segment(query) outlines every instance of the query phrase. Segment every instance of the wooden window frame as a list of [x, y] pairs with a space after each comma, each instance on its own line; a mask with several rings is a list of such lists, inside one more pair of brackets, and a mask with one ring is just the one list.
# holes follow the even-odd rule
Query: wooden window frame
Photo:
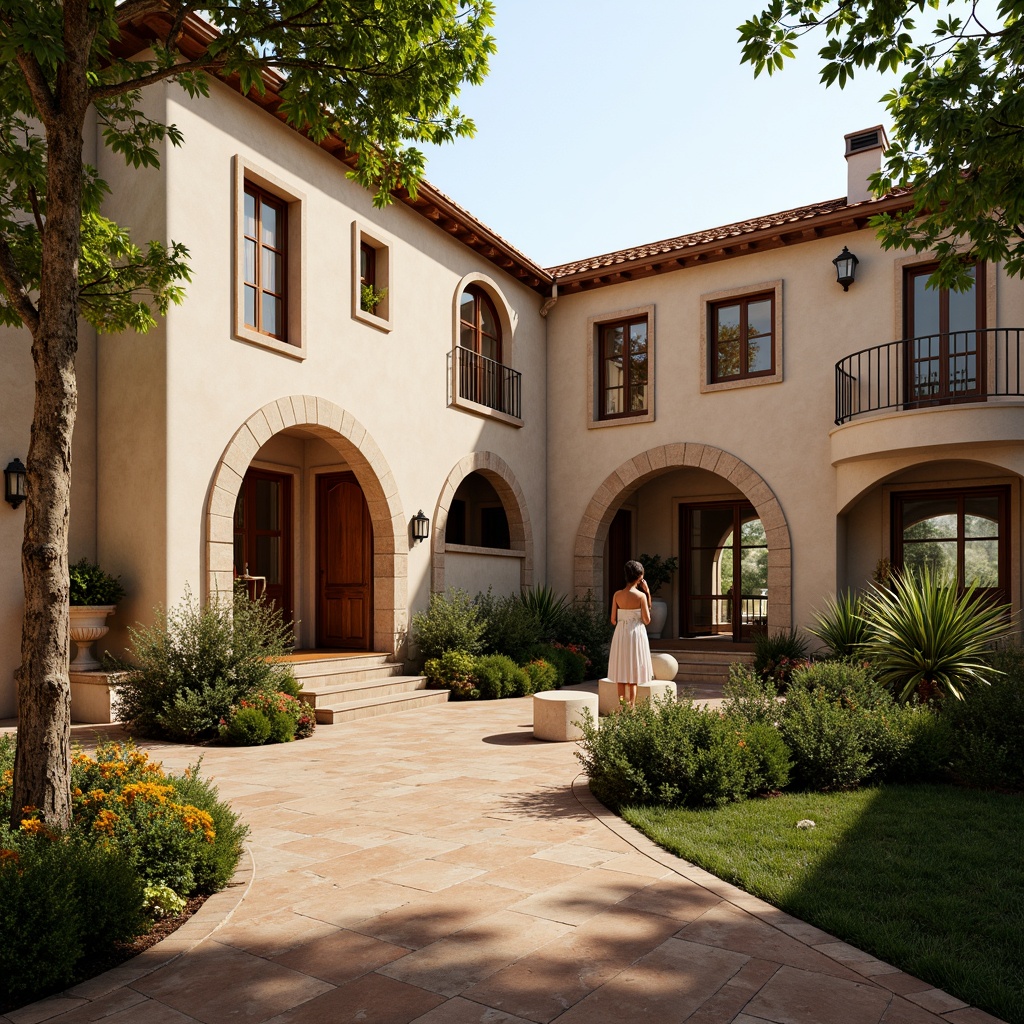
[[[647, 416], [650, 396], [649, 351], [649, 324], [646, 314], [604, 322], [597, 326], [598, 391], [598, 409], [599, 417], [602, 421]], [[606, 412], [606, 398], [608, 390], [619, 390], [609, 388], [606, 376], [607, 359], [605, 354], [606, 334], [619, 326], [624, 329], [623, 344], [624, 377], [623, 392], [623, 411], [615, 413]], [[629, 340], [629, 328], [643, 324], [645, 331], [644, 354], [645, 360], [644, 403], [642, 407], [632, 408], [631, 404], [634, 387], [630, 381], [630, 365], [632, 361], [632, 352], [627, 351]]]
[[[354, 319], [388, 334], [393, 328], [392, 310], [393, 270], [392, 254], [393, 246], [387, 235], [376, 228], [357, 220], [352, 222], [352, 240], [351, 271], [352, 307], [351, 314]], [[384, 296], [373, 312], [364, 308], [362, 302], [362, 286], [370, 283], [374, 289], [386, 291]], [[372, 253], [372, 281], [366, 279], [362, 273], [363, 252]]]
[[955, 498], [957, 502], [957, 590], [962, 593], [966, 588], [964, 577], [964, 552], [966, 538], [964, 528], [964, 505], [967, 498], [993, 496], [999, 498], [998, 573], [999, 584], [993, 588], [979, 588], [978, 593], [987, 593], [996, 597], [1000, 603], [1010, 603], [1011, 579], [1011, 522], [1012, 498], [1010, 485], [1002, 485], [933, 488], [895, 491], [890, 492], [890, 555], [894, 569], [903, 570], [903, 503], [940, 498]]
[[[240, 155], [233, 157], [233, 209], [232, 240], [234, 267], [232, 313], [232, 336], [236, 339], [301, 361], [306, 355], [305, 322], [305, 286], [302, 274], [304, 263], [305, 237], [304, 227], [306, 196], [286, 182]], [[283, 254], [282, 330], [275, 335], [246, 323], [245, 304], [246, 283], [245, 260], [245, 200], [247, 194], [257, 195], [278, 208], [281, 219], [281, 250]], [[257, 276], [262, 272], [260, 241], [257, 236]], [[261, 292], [257, 291], [257, 325], [261, 314]]]
[[[730, 383], [766, 377], [775, 376], [775, 305], [776, 297], [774, 291], [766, 291], [717, 300], [708, 305], [709, 326], [708, 333], [709, 338], [707, 375], [710, 383], [715, 384]], [[730, 306], [740, 306], [740, 348], [739, 359], [741, 368], [738, 373], [719, 377], [716, 372], [718, 345], [717, 314], [720, 310]], [[769, 335], [771, 362], [767, 369], [758, 371], [749, 371], [748, 322], [748, 313], [749, 305], [768, 300], [771, 305], [770, 320], [772, 327]]]
[[[651, 304], [613, 311], [588, 318], [586, 326], [587, 365], [586, 390], [587, 429], [596, 429], [626, 426], [654, 422], [655, 418], [656, 384], [656, 363], [655, 306]], [[646, 407], [643, 411], [633, 410], [604, 416], [604, 401], [603, 330], [623, 323], [635, 323], [645, 319], [647, 327], [647, 381]]]
[[[733, 287], [701, 295], [700, 316], [700, 393], [708, 393], [783, 382], [784, 377], [783, 300], [783, 280], [763, 281], [744, 286]], [[772, 299], [771, 370], [717, 379], [714, 378], [715, 354], [715, 309], [734, 304], [745, 304], [769, 297]]]
[[[246, 235], [244, 221], [242, 227], [243, 247], [246, 242], [251, 242], [256, 246], [255, 263], [255, 280], [251, 281], [245, 277], [243, 256], [243, 273], [242, 284], [243, 290], [253, 289], [256, 294], [254, 323], [244, 322], [246, 327], [280, 341], [287, 342], [288, 308], [288, 207], [285, 201], [246, 179], [243, 193], [255, 200], [255, 236]], [[263, 286], [263, 255], [265, 249], [281, 257], [281, 292], [275, 292]], [[265, 330], [263, 324], [263, 295], [269, 295], [281, 301], [280, 332]], [[277, 236], [281, 244], [277, 247], [265, 243], [262, 238], [263, 209], [266, 206], [274, 209], [279, 220]]]
[[[466, 286], [462, 291], [462, 295], [470, 294], [473, 298], [473, 321], [467, 321], [462, 315], [463, 304], [460, 295], [459, 311], [460, 327], [468, 327], [473, 333], [473, 344], [471, 351], [482, 357], [483, 337], [494, 338], [498, 354], [495, 362], [504, 365], [503, 329], [496, 305], [484, 288], [474, 283]], [[483, 328], [482, 309], [485, 304], [489, 308], [497, 330], [497, 335], [486, 335]], [[462, 333], [460, 329], [459, 341], [461, 347], [469, 348], [462, 344]]]
[[929, 359], [916, 360], [912, 345], [915, 338], [911, 331], [915, 311], [913, 282], [919, 277], [931, 275], [938, 266], [937, 262], [906, 264], [902, 269], [902, 308], [903, 322], [901, 336], [904, 340], [904, 404], [906, 408], [920, 408], [961, 403], [975, 403], [987, 400], [988, 356], [986, 341], [987, 311], [987, 287], [985, 262], [975, 262], [975, 346], [974, 350], [976, 385], [973, 390], [950, 391], [948, 373], [950, 359], [949, 344], [949, 288], [937, 288], [939, 303], [939, 342], [940, 390], [936, 397], [915, 398], [912, 392], [913, 369], [915, 362], [929, 362]]

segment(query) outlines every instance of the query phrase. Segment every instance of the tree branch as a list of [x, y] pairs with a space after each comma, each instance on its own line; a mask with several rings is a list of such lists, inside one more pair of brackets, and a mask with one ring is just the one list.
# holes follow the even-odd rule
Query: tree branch
[[45, 224], [42, 218], [41, 212], [38, 201], [38, 197], [35, 187], [29, 187], [29, 194], [33, 215], [36, 225], [38, 231], [41, 237], [45, 234]]
[[12, 253], [5, 238], [0, 235], [0, 277], [7, 291], [9, 299], [25, 325], [34, 333], [38, 329], [39, 317], [38, 310], [29, 297], [23, 283]]
[[224, 64], [224, 60], [215, 60], [209, 53], [204, 53], [201, 57], [135, 78], [120, 82], [93, 87], [90, 91], [90, 98], [95, 102], [118, 97], [175, 76], [195, 71], [212, 71]]
[[35, 58], [29, 54], [19, 50], [16, 54], [16, 60], [27, 84], [34, 103], [41, 119], [45, 124], [54, 120], [58, 113], [56, 103], [52, 92], [43, 72]]

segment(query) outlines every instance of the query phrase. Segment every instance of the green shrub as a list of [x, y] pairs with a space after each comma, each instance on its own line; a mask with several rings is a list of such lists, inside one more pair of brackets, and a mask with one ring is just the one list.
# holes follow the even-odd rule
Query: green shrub
[[864, 711], [843, 706], [820, 688], [792, 687], [787, 694], [781, 726], [782, 735], [793, 756], [795, 781], [803, 787], [814, 790], [830, 790], [856, 787], [871, 775], [871, 758], [866, 748]]
[[950, 732], [950, 767], [955, 779], [970, 785], [1024, 790], [1024, 648], [1015, 646], [993, 652], [991, 665], [1003, 674], [994, 678], [990, 685], [972, 688], [963, 701], [942, 701], [939, 707], [939, 716]]
[[762, 678], [772, 680], [781, 690], [786, 687], [794, 670], [804, 664], [807, 654], [807, 644], [795, 628], [787, 631], [778, 631], [772, 634], [766, 632], [758, 634], [754, 641], [754, 669]]
[[176, 893], [168, 885], [161, 883], [145, 885], [144, 890], [143, 908], [150, 918], [156, 920], [168, 916], [176, 916], [182, 913], [187, 907], [187, 901]]
[[555, 641], [566, 647], [571, 647], [582, 652], [589, 662], [586, 667], [586, 678], [602, 678], [607, 672], [608, 648], [614, 628], [610, 623], [608, 611], [599, 607], [592, 593], [588, 591], [584, 597], [574, 599], [564, 610]]
[[785, 784], [786, 749], [761, 725], [739, 730], [736, 723], [715, 711], [695, 707], [690, 700], [642, 702], [632, 709], [626, 708], [602, 721], [600, 729], [587, 714], [583, 726], [584, 736], [577, 754], [596, 796], [611, 807], [656, 803], [672, 806], [713, 807]]
[[201, 776], [201, 762], [189, 767], [182, 776], [168, 776], [179, 802], [199, 809], [210, 816], [214, 833], [214, 841], [200, 846], [193, 868], [195, 892], [209, 894], [220, 890], [229, 882], [238, 864], [249, 829], [227, 803], [220, 799], [216, 785]]
[[286, 666], [282, 666], [276, 683], [278, 691], [286, 694], [299, 700], [302, 691], [302, 687], [295, 677], [291, 669]]
[[13, 833], [5, 828], [0, 833], [0, 1003], [26, 1002], [72, 983], [83, 961], [90, 959], [101, 961], [118, 942], [128, 941], [144, 931], [143, 883], [120, 850], [76, 834], [64, 835]]
[[865, 616], [867, 610], [863, 597], [847, 590], [842, 594], [829, 598], [824, 609], [815, 613], [815, 625], [807, 630], [825, 644], [826, 650], [831, 657], [839, 659], [860, 657], [861, 646], [870, 636], [870, 625]]
[[450, 650], [472, 655], [481, 651], [481, 639], [485, 625], [478, 609], [466, 592], [457, 588], [450, 588], [443, 594], [431, 594], [427, 612], [419, 612], [414, 615], [412, 625], [413, 639], [421, 658], [428, 660], [438, 658]]
[[530, 652], [542, 638], [541, 624], [529, 607], [517, 595], [494, 596], [490, 589], [486, 593], [477, 595], [476, 602], [484, 627], [481, 639], [481, 648], [484, 653], [506, 655], [518, 663], [527, 660]]
[[236, 594], [232, 607], [200, 606], [188, 591], [179, 606], [158, 614], [156, 624], [130, 631], [133, 656], [138, 666], [124, 677], [118, 695], [117, 714], [133, 731], [146, 735], [193, 740], [216, 736], [221, 718], [225, 718], [231, 706], [250, 693], [276, 693], [285, 670], [275, 660], [291, 649], [291, 630], [283, 622], [280, 612], [264, 600], [252, 601]]
[[793, 671], [790, 682], [790, 690], [798, 687], [808, 690], [822, 689], [830, 699], [843, 701], [849, 705], [863, 708], [888, 707], [892, 704], [891, 694], [877, 679], [868, 665], [844, 661], [822, 661], [803, 665]]
[[556, 643], [544, 649], [544, 657], [556, 667], [559, 677], [558, 686], [571, 686], [581, 684], [586, 680], [588, 667], [591, 663], [584, 650], [562, 646]]
[[776, 724], [781, 714], [778, 698], [778, 692], [773, 681], [764, 679], [751, 668], [741, 663], [735, 663], [729, 666], [728, 679], [724, 689], [725, 699], [722, 706], [723, 713], [745, 725], [759, 723]]
[[566, 609], [566, 599], [564, 595], [558, 596], [551, 587], [539, 584], [520, 593], [520, 599], [539, 624], [541, 639], [549, 641], [557, 637]]
[[424, 672], [427, 678], [428, 686], [435, 689], [449, 689], [454, 699], [476, 699], [481, 695], [477, 686], [475, 674], [476, 658], [465, 652], [453, 649], [427, 661], [424, 667]]
[[902, 701], [945, 696], [963, 700], [968, 692], [990, 683], [1001, 675], [991, 656], [994, 643], [1006, 637], [1011, 627], [1008, 606], [994, 604], [977, 593], [974, 584], [962, 593], [925, 567], [918, 573], [892, 574], [887, 587], [876, 587], [866, 598], [867, 613], [872, 625], [871, 636], [862, 648], [865, 657], [873, 664], [880, 680]]
[[[219, 733], [226, 742], [241, 745], [256, 745], [260, 742], [286, 742], [311, 735], [315, 728], [315, 711], [307, 704], [284, 692], [269, 693], [259, 692], [246, 696], [230, 708], [228, 713], [220, 723]], [[248, 713], [254, 709], [266, 718], [270, 728], [267, 738], [261, 741], [257, 738], [263, 731], [258, 719]], [[242, 718], [242, 725], [235, 725], [240, 714]]]
[[265, 713], [256, 707], [246, 706], [230, 711], [221, 735], [229, 744], [243, 746], [253, 746], [268, 743], [272, 733], [271, 721]]
[[784, 789], [788, 785], [792, 764], [789, 749], [775, 725], [764, 722], [750, 722], [740, 732], [743, 759], [745, 764], [747, 794], [753, 795], [774, 792]]
[[554, 665], [542, 658], [535, 658], [522, 667], [528, 676], [530, 683], [529, 693], [542, 692], [558, 688], [558, 671]]
[[76, 606], [91, 606], [116, 605], [125, 595], [125, 590], [120, 581], [120, 577], [115, 577], [107, 573], [96, 564], [84, 558], [69, 566], [70, 583], [69, 604]]
[[524, 694], [529, 682], [527, 674], [508, 656], [500, 654], [491, 654], [478, 659], [474, 670], [481, 699], [498, 699], [505, 697]]

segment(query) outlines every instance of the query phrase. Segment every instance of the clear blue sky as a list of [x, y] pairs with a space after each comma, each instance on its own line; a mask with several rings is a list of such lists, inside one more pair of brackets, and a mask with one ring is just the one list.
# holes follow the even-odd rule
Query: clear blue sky
[[818, 84], [820, 35], [809, 36], [783, 72], [754, 79], [750, 66], [741, 65], [736, 26], [763, 6], [756, 0], [498, 0], [495, 32], [498, 48], [483, 86], [463, 91], [458, 104], [477, 123], [477, 136], [428, 152], [427, 179], [544, 267], [846, 194], [845, 133], [889, 122], [881, 98], [897, 79], [862, 72], [843, 91]]

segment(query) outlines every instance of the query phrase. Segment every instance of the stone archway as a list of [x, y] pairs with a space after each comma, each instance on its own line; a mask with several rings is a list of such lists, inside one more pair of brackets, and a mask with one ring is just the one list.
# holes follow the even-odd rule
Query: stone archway
[[604, 547], [612, 520], [623, 499], [651, 479], [676, 469], [698, 468], [718, 475], [740, 490], [755, 508], [765, 528], [768, 545], [768, 591], [771, 596], [770, 627], [788, 629], [792, 627], [792, 547], [788, 525], [779, 502], [763, 478], [742, 460], [714, 446], [694, 443], [674, 443], [649, 449], [622, 464], [603, 481], [586, 508], [577, 533], [574, 551], [574, 591], [581, 598], [588, 592], [602, 595], [604, 583]]
[[520, 584], [524, 589], [533, 585], [534, 545], [532, 527], [524, 494], [511, 469], [505, 461], [492, 452], [472, 452], [460, 460], [448, 475], [435, 510], [432, 527], [432, 564], [431, 593], [442, 593], [445, 588], [445, 534], [450, 507], [460, 484], [471, 473], [479, 473], [493, 485], [505, 509], [508, 520], [511, 548], [524, 553], [521, 563]]
[[365, 495], [373, 527], [374, 621], [374, 650], [393, 653], [403, 644], [408, 627], [407, 596], [408, 525], [398, 494], [397, 483], [377, 443], [351, 414], [328, 400], [316, 396], [298, 395], [281, 398], [262, 407], [247, 419], [232, 437], [215, 469], [205, 511], [205, 600], [233, 593], [233, 517], [235, 504], [245, 473], [259, 449], [275, 434], [295, 426], [331, 444], [349, 465]]

